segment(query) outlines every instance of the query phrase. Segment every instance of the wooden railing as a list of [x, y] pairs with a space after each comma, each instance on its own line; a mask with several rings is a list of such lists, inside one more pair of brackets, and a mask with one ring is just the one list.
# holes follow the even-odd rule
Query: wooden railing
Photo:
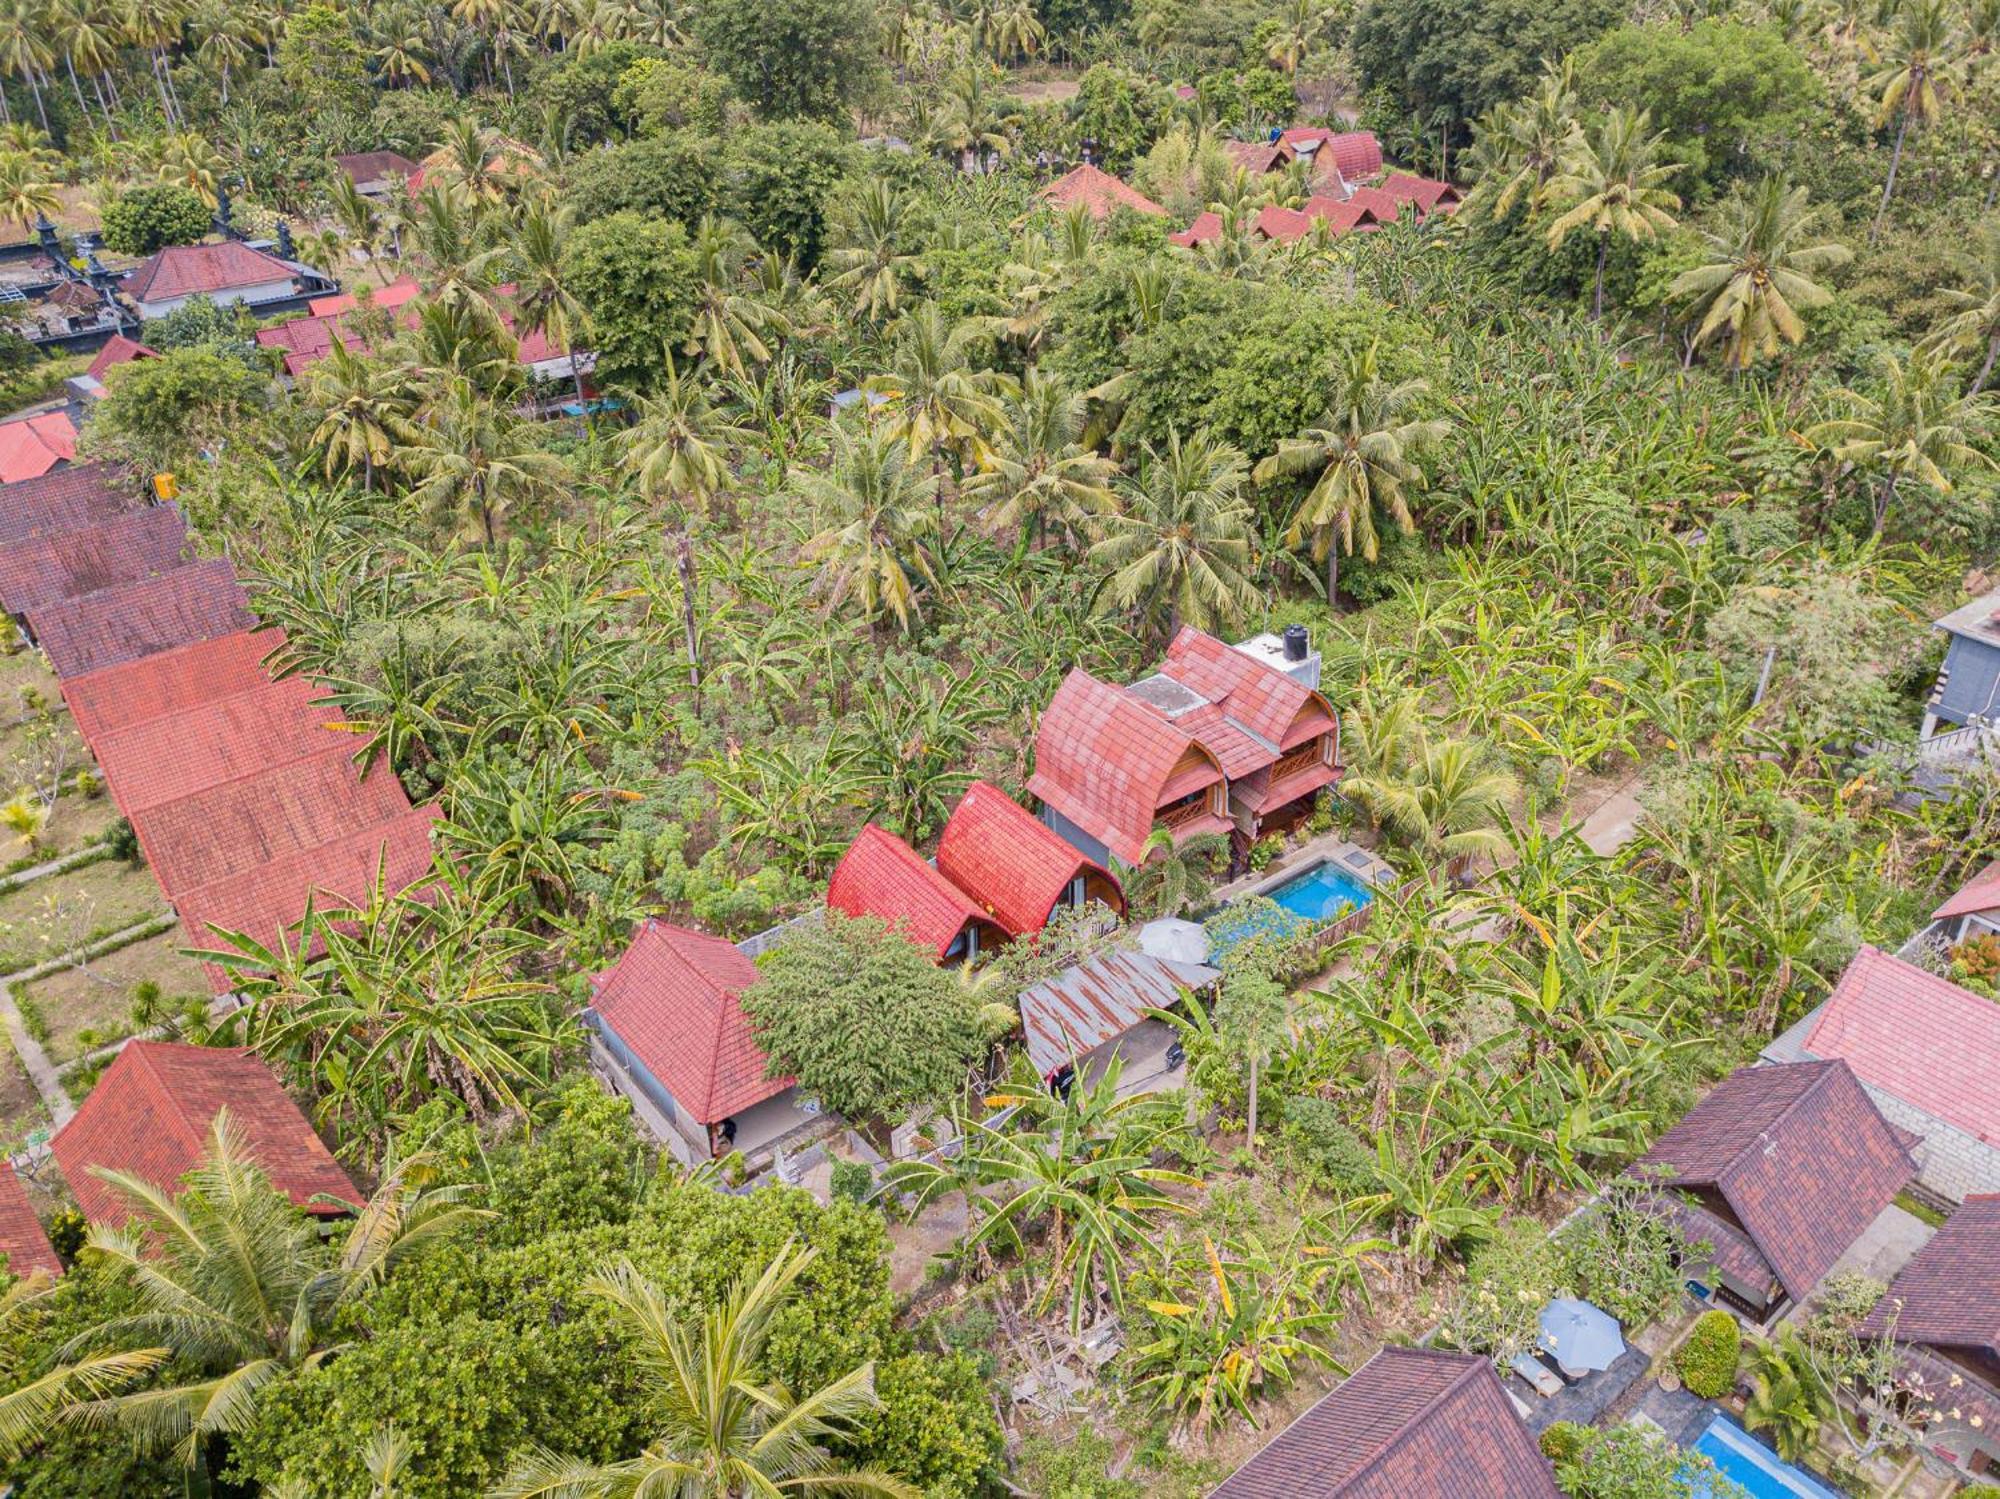
[[1174, 831], [1213, 813], [1205, 793], [1201, 798], [1160, 812], [1156, 816], [1156, 825]]
[[1277, 761], [1271, 772], [1271, 783], [1276, 784], [1294, 775], [1324, 764], [1324, 742], [1322, 738], [1317, 738], [1287, 753]]

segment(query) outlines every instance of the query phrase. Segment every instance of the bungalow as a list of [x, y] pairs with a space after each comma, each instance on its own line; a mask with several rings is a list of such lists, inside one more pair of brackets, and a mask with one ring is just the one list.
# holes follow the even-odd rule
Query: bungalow
[[1940, 731], [1940, 725], [1992, 729], [2000, 712], [2000, 590], [1994, 590], [1936, 620], [1933, 627], [1949, 636], [1948, 651], [1927, 704], [1919, 739], [1929, 740]]
[[1764, 1059], [1780, 1062], [1827, 1058], [1845, 1059], [1886, 1119], [1917, 1138], [1914, 1150], [1920, 1188], [1945, 1203], [1957, 1202], [1972, 1194], [2000, 1191], [2000, 1034], [2000, 1004], [1870, 946], [1862, 946], [1824, 1002], [1765, 1048]]
[[1038, 196], [1041, 200], [1059, 211], [1082, 204], [1094, 219], [1104, 220], [1121, 207], [1146, 216], [1165, 216], [1166, 209], [1095, 165], [1085, 163], [1042, 188]]
[[1933, 933], [1947, 943], [1955, 944], [1980, 935], [2000, 935], [2000, 859], [1989, 864], [1932, 912]]
[[333, 157], [333, 167], [352, 182], [357, 192], [368, 198], [386, 198], [399, 191], [419, 170], [418, 164], [394, 150], [380, 149], [372, 151], [340, 155]]
[[1081, 909], [1094, 902], [1123, 914], [1127, 906], [1120, 885], [1103, 866], [1085, 857], [996, 786], [982, 781], [971, 784], [947, 821], [937, 850], [936, 871], [985, 910], [1012, 938], [1038, 933], [1059, 908]]
[[1370, 131], [1337, 132], [1323, 128], [1295, 128], [1283, 131], [1277, 140], [1293, 157], [1311, 158], [1317, 171], [1323, 171], [1329, 162], [1340, 177], [1349, 183], [1367, 182], [1383, 171], [1383, 154], [1377, 137]]
[[1390, 173], [1379, 186], [1380, 192], [1399, 202], [1413, 205], [1420, 219], [1435, 211], [1448, 215], [1455, 212], [1461, 200], [1458, 190], [1451, 183], [1407, 173]]
[[599, 1063], [617, 1090], [658, 1118], [654, 1131], [688, 1164], [741, 1150], [747, 1155], [770, 1147], [818, 1117], [817, 1106], [799, 1098], [793, 1078], [767, 1076], [767, 1062], [741, 1009], [741, 995], [759, 976], [753, 960], [727, 941], [648, 918], [615, 964], [593, 977], [585, 1022], [594, 1033]]
[[0, 484], [10, 485], [26, 480], [37, 479], [67, 467], [75, 457], [78, 434], [75, 423], [65, 411], [57, 410], [12, 419], [0, 423]]
[[1768, 1324], [1789, 1306], [1803, 1304], [1821, 1280], [1885, 1210], [1915, 1171], [1907, 1137], [1884, 1118], [1846, 1063], [1833, 1061], [1742, 1068], [1723, 1080], [1633, 1167], [1633, 1174], [1656, 1185], [1660, 1203], [1675, 1220], [1690, 1245], [1708, 1244], [1706, 1263], [1687, 1266], [1710, 1290], [1713, 1300], [1756, 1325]]
[[[1318, 192], [1307, 199], [1302, 209], [1294, 210], [1271, 204], [1263, 205], [1249, 230], [1265, 239], [1283, 243], [1294, 243], [1307, 237], [1317, 224], [1325, 224], [1331, 237], [1338, 238], [1350, 232], [1373, 232], [1381, 223], [1393, 221], [1395, 213], [1379, 213], [1382, 195], [1371, 191], [1371, 196], [1362, 202]], [[1225, 226], [1221, 215], [1211, 211], [1200, 213], [1187, 229], [1168, 236], [1169, 242], [1189, 249], [1222, 238]]]
[[1906, 1265], [1883, 1298], [1857, 1330], [1863, 1338], [1892, 1339], [1902, 1355], [1899, 1382], [1907, 1392], [1903, 1417], [1925, 1416], [1923, 1447], [1971, 1478], [1991, 1482], [2000, 1469], [2000, 1195], [1970, 1196]]
[[0, 1160], [0, 1274], [24, 1278], [37, 1273], [60, 1277], [63, 1268], [11, 1164]]
[[1212, 1492], [1211, 1499], [1500, 1499], [1561, 1499], [1550, 1467], [1486, 1358], [1419, 1348], [1384, 1347], [1330, 1394], [1309, 1409]]
[[362, 1196], [262, 1060], [247, 1048], [218, 1048], [136, 1040], [124, 1047], [52, 1143], [54, 1156], [84, 1216], [93, 1223], [122, 1224], [130, 1216], [127, 1199], [96, 1173], [101, 1170], [121, 1171], [169, 1191], [207, 1156], [214, 1119], [226, 1108], [249, 1153], [278, 1189], [308, 1213], [321, 1218], [350, 1215]]
[[219, 305], [244, 304], [250, 306], [285, 301], [299, 294], [300, 271], [297, 265], [234, 240], [225, 240], [220, 243], [166, 246], [139, 266], [124, 289], [145, 320], [159, 319], [183, 306], [195, 295], [202, 295]]
[[1044, 803], [1044, 820], [1088, 857], [1137, 865], [1155, 828], [1167, 829], [1176, 844], [1203, 832], [1233, 832], [1241, 850], [1267, 829], [1304, 815], [1316, 793], [1339, 779], [1338, 717], [1316, 686], [1318, 659], [1307, 652], [1303, 629], [1277, 645], [1276, 657], [1262, 640], [1235, 647], [1186, 627], [1172, 640], [1159, 671], [1125, 688], [1107, 686], [1078, 669], [1063, 682], [1037, 730], [1036, 769], [1028, 787]]
[[87, 402], [101, 398], [104, 392], [104, 381], [110, 370], [126, 364], [160, 357], [157, 351], [120, 333], [113, 335], [100, 350], [82, 375], [72, 377], [65, 383], [73, 399]]
[[1395, 223], [1402, 215], [1404, 201], [1377, 187], [1356, 187], [1348, 195], [1345, 201], [1353, 207], [1367, 210], [1374, 222], [1381, 224]]
[[900, 929], [942, 963], [976, 960], [982, 948], [993, 949], [1008, 941], [1009, 930], [904, 841], [871, 823], [864, 827], [832, 871], [827, 893], [826, 906], [852, 917], [874, 917]]

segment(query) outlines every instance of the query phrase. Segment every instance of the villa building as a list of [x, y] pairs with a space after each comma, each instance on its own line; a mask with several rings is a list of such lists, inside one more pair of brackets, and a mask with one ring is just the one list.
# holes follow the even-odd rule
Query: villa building
[[2000, 712], [2000, 590], [1992, 591], [1938, 619], [1934, 627], [1949, 637], [1947, 653], [1930, 696], [1920, 732], [1921, 739], [1929, 740], [1944, 727], [1991, 728]]
[[968, 962], [1008, 941], [1009, 931], [967, 894], [901, 839], [871, 823], [865, 826], [833, 869], [827, 892], [827, 907], [853, 917], [873, 917], [900, 929], [942, 963]]

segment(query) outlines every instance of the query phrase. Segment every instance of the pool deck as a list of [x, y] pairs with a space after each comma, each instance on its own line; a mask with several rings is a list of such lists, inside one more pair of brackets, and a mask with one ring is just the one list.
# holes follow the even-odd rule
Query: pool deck
[[1267, 868], [1215, 889], [1214, 898], [1220, 905], [1251, 897], [1266, 896], [1274, 889], [1304, 875], [1320, 864], [1331, 864], [1362, 883], [1378, 889], [1393, 888], [1400, 880], [1394, 868], [1379, 856], [1338, 833], [1329, 833], [1310, 840]]

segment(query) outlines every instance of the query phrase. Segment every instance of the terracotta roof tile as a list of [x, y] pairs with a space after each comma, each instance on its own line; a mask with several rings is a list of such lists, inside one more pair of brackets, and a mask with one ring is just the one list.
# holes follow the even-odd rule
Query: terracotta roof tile
[[1290, 158], [1289, 150], [1277, 143], [1260, 141], [1254, 142], [1224, 140], [1221, 147], [1233, 167], [1257, 175], [1266, 174], [1284, 165]]
[[0, 546], [0, 608], [16, 614], [109, 587], [157, 576], [186, 563], [187, 531], [179, 511], [171, 506], [157, 506], [121, 513], [93, 526], [70, 529]]
[[1114, 176], [1086, 162], [1042, 189], [1040, 195], [1043, 200], [1058, 208], [1067, 208], [1079, 203], [1086, 205], [1094, 218], [1107, 218], [1116, 208], [1123, 207], [1144, 215], [1164, 216], [1167, 211]]
[[740, 996], [759, 976], [754, 963], [728, 941], [648, 919], [613, 967], [594, 977], [591, 1008], [698, 1124], [716, 1124], [792, 1087], [792, 1078], [766, 1078], [766, 1060], [741, 1009]]
[[255, 622], [233, 568], [225, 558], [183, 565], [153, 578], [116, 585], [32, 610], [29, 626], [60, 678], [79, 676], [193, 642], [252, 628]]
[[1940, 921], [1975, 913], [2000, 909], [2000, 860], [1995, 860], [1970, 879], [1932, 913], [1932, 919]]
[[262, 660], [285, 643], [284, 631], [274, 628], [256, 631], [237, 631], [64, 680], [61, 688], [79, 732], [88, 743], [133, 725], [261, 686], [268, 678]]
[[1379, 223], [1387, 224], [1395, 221], [1401, 216], [1402, 202], [1377, 188], [1367, 187], [1356, 187], [1346, 201], [1351, 205], [1365, 209]]
[[2000, 1005], [1872, 947], [1864, 946], [1849, 964], [1803, 1043], [1812, 1056], [1844, 1059], [1864, 1083], [1992, 1144], [2000, 1140]]
[[1186, 230], [1169, 236], [1169, 241], [1187, 248], [1192, 248], [1200, 244], [1220, 239], [1223, 227], [1221, 216], [1213, 211], [1204, 211], [1195, 218]]
[[1916, 1172], [1908, 1150], [1844, 1062], [1819, 1061], [1743, 1068], [1730, 1075], [1656, 1143], [1637, 1166], [1666, 1190], [1711, 1189], [1724, 1201], [1793, 1301], [1801, 1301]]
[[1413, 203], [1421, 215], [1429, 213], [1443, 204], [1447, 213], [1460, 201], [1457, 189], [1450, 183], [1411, 174], [1398, 172], [1388, 175], [1380, 185], [1380, 191], [1395, 199]]
[[853, 917], [871, 916], [905, 930], [911, 939], [942, 958], [954, 939], [972, 923], [986, 928], [987, 941], [1000, 934], [993, 919], [903, 841], [871, 823], [864, 827], [831, 873], [827, 894], [827, 906]]
[[357, 1205], [361, 1196], [266, 1065], [247, 1049], [212, 1048], [136, 1040], [122, 1050], [51, 1144], [55, 1157], [86, 1218], [95, 1223], [123, 1223], [129, 1215], [125, 1198], [92, 1172], [91, 1167], [121, 1170], [161, 1187], [171, 1187], [203, 1159], [214, 1117], [225, 1107], [252, 1155], [279, 1189], [311, 1213], [339, 1213], [342, 1208], [308, 1202], [315, 1194], [328, 1194]]
[[1858, 1329], [1866, 1336], [1883, 1337], [1893, 1328], [1897, 1340], [1959, 1350], [1976, 1350], [2000, 1360], [2000, 1195], [1970, 1195], [1897, 1275], [1887, 1294]]
[[333, 158], [334, 167], [358, 185], [380, 181], [392, 175], [408, 178], [416, 174], [419, 165], [400, 153], [388, 148], [338, 155]]
[[1283, 243], [1297, 242], [1311, 231], [1312, 221], [1306, 214], [1272, 204], [1266, 204], [1260, 210], [1253, 226], [1256, 231], [1269, 239]]
[[98, 737], [91, 744], [116, 802], [129, 817], [223, 783], [313, 757], [335, 747], [356, 751], [360, 741], [331, 727], [341, 716], [324, 698], [322, 689], [304, 677], [279, 682], [263, 680], [248, 690], [217, 698]]
[[294, 279], [295, 272], [287, 262], [232, 239], [214, 244], [168, 246], [155, 253], [134, 272], [124, 291], [136, 302], [161, 302], [201, 293], [206, 295]]
[[81, 464], [0, 486], [0, 544], [11, 544], [33, 537], [102, 522], [143, 503], [139, 484], [125, 468], [106, 464]]
[[1170, 644], [1160, 670], [1219, 708], [1227, 718], [1285, 751], [1337, 727], [1336, 716], [1324, 695], [1284, 673], [1204, 632], [1184, 626]]
[[4, 1256], [4, 1273], [23, 1278], [38, 1271], [54, 1276], [61, 1276], [63, 1268], [11, 1164], [0, 1159], [0, 1256]]
[[1378, 222], [1372, 212], [1364, 205], [1322, 194], [1315, 194], [1307, 200], [1303, 212], [1310, 218], [1323, 220], [1329, 224], [1335, 238], [1350, 232], [1371, 229]]
[[87, 371], [90, 377], [101, 382], [109, 369], [140, 360], [160, 357], [157, 351], [122, 334], [114, 334], [94, 358]]
[[1312, 146], [1315, 164], [1330, 160], [1349, 182], [1366, 182], [1382, 172], [1383, 160], [1380, 143], [1371, 131], [1336, 132], [1323, 128], [1297, 128], [1284, 131], [1279, 140], [1289, 149], [1297, 153], [1303, 147]]
[[1123, 894], [1108, 872], [1088, 859], [995, 786], [983, 781], [971, 784], [943, 829], [937, 853], [937, 870], [1015, 936], [1041, 931], [1053, 908], [1078, 876], [1096, 874], [1108, 885], [1115, 910], [1124, 911]]
[[1384, 1347], [1339, 1387], [1297, 1419], [1212, 1493], [1214, 1499], [1560, 1499], [1551, 1471], [1486, 1358], [1412, 1348]]
[[11, 484], [43, 476], [74, 459], [78, 434], [75, 425], [66, 412], [58, 410], [0, 422], [0, 483]]

